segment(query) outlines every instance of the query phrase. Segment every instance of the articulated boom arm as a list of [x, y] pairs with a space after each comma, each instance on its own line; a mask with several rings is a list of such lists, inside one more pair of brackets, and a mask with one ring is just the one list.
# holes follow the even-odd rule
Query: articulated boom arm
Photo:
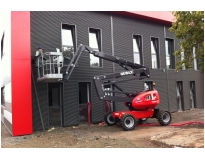
[[[98, 57], [105, 60], [119, 64], [122, 67], [128, 71], [123, 72], [107, 74], [103, 75], [95, 76], [93, 80], [99, 97], [101, 100], [116, 101], [127, 102], [131, 102], [133, 98], [134, 97], [119, 97], [111, 95], [111, 93], [120, 93], [125, 94], [128, 96], [131, 94], [138, 94], [140, 93], [135, 93], [125, 92], [115, 83], [120, 83], [124, 82], [138, 79], [149, 78], [150, 76], [149, 68], [146, 67], [123, 59], [118, 57], [113, 56], [102, 52], [96, 51], [88, 46], [80, 44], [78, 47], [66, 70], [66, 74], [64, 74], [64, 80], [68, 80], [72, 72], [82, 53], [82, 52], [86, 51], [91, 54], [92, 54], [96, 57]], [[129, 75], [133, 75], [136, 77], [130, 79], [115, 81], [110, 81], [110, 79], [117, 78], [124, 76], [128, 76]], [[120, 91], [120, 92], [108, 90], [103, 87], [106, 86], [111, 85], [111, 84]], [[106, 79], [108, 83], [103, 82], [105, 81]]]
[[[143, 68], [145, 76], [149, 77], [149, 69], [141, 65], [125, 60], [121, 58], [117, 57], [101, 52], [96, 51], [89, 47], [90, 46], [80, 44], [77, 49], [77, 50], [74, 55], [71, 61], [66, 70], [66, 74], [64, 75], [64, 79], [67, 80], [68, 80], [74, 68], [82, 53], [82, 52], [86, 51], [95, 56], [108, 61], [113, 62], [118, 64], [126, 70], [130, 70], [126, 67], [130, 67], [132, 69], [138, 69]], [[130, 73], [132, 72], [124, 72], [125, 75]], [[132, 73], [135, 74], [135, 72]]]

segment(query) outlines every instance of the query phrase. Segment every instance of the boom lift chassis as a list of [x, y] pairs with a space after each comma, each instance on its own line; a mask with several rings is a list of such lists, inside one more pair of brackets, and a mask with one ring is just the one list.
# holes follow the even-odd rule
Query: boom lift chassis
[[[96, 76], [93, 79], [97, 94], [100, 100], [112, 102], [124, 102], [124, 105], [129, 109], [126, 111], [112, 111], [104, 115], [104, 119], [107, 125], [111, 126], [117, 124], [115, 123], [120, 123], [123, 129], [126, 131], [134, 129], [138, 121], [140, 124], [149, 118], [156, 118], [161, 125], [165, 126], [170, 124], [172, 119], [170, 112], [164, 110], [160, 110], [155, 108], [160, 102], [160, 98], [157, 90], [151, 85], [148, 90], [132, 92], [126, 92], [116, 84], [126, 82], [133, 80], [140, 80], [146, 78], [150, 78], [150, 73], [149, 68], [142, 65], [131, 62], [118, 57], [113, 56], [102, 52], [96, 51], [86, 45], [80, 44], [71, 59], [66, 70], [65, 74], [60, 74], [60, 68], [62, 67], [62, 63], [63, 59], [68, 58], [67, 52], [48, 52], [44, 54], [50, 56], [52, 55], [56, 57], [52, 58], [49, 58], [49, 62], [57, 62], [54, 66], [58, 67], [58, 73], [54, 72], [54, 70], [52, 74], [46, 74], [41, 77], [39, 75], [38, 81], [49, 81], [52, 79], [59, 81], [63, 80], [65, 81], [69, 79], [80, 57], [83, 52], [88, 52], [88, 53], [105, 60], [116, 63], [126, 70], [123, 72], [113, 73]], [[125, 79], [116, 81], [116, 79], [125, 76], [129, 76], [134, 75], [134, 78]], [[106, 89], [105, 87], [109, 85], [113, 85], [112, 86], [119, 91]], [[118, 94], [124, 94], [124, 96], [116, 96], [116, 92]]]

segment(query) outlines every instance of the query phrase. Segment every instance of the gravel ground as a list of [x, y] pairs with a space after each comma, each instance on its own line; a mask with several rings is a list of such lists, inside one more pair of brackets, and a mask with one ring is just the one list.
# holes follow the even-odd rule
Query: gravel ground
[[[1, 125], [1, 147], [4, 148], [172, 148], [176, 147], [193, 148], [204, 148], [204, 125], [188, 125], [183, 127], [163, 126], [136, 126], [135, 130], [129, 131], [123, 131], [120, 125], [111, 126], [95, 124], [90, 126], [86, 124], [78, 125], [80, 126], [50, 128], [49, 130], [43, 131], [39, 131], [35, 132], [31, 135], [20, 136], [16, 137], [12, 137], [6, 128], [2, 122]], [[171, 113], [173, 118], [172, 123], [181, 123], [187, 121], [204, 121], [204, 109], [195, 109], [187, 111]], [[158, 124], [157, 119], [149, 119], [146, 123]], [[172, 143], [175, 141], [177, 143]]]

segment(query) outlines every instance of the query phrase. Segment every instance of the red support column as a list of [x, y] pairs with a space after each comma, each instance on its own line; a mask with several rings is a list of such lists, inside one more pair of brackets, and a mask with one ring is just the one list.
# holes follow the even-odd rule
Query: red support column
[[32, 123], [32, 101], [31, 66], [31, 59], [30, 24], [30, 11], [12, 11], [11, 14], [11, 60], [12, 64], [11, 69], [12, 93], [12, 131], [13, 136], [23, 135], [28, 134], [33, 134]]

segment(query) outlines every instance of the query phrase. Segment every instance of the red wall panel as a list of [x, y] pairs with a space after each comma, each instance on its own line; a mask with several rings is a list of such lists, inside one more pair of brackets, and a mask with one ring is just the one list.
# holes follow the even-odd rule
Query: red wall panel
[[24, 11], [14, 11], [12, 12], [11, 13], [11, 49], [12, 73], [11, 77], [12, 83], [12, 126], [13, 136], [23, 135], [27, 134], [31, 134], [33, 133], [32, 124], [32, 103], [31, 80], [31, 58], [30, 54], [31, 50], [30, 37], [30, 12]]

